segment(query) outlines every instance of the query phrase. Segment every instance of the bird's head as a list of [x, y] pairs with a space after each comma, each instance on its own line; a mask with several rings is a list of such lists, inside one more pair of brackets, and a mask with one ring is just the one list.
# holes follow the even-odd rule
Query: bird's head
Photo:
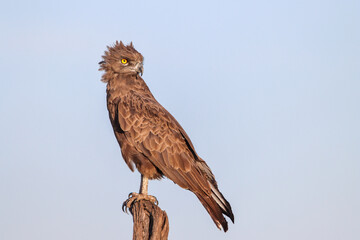
[[[111, 74], [126, 75], [133, 75], [137, 77], [139, 74], [143, 75], [143, 62], [144, 58], [133, 46], [132, 41], [129, 45], [125, 45], [120, 41], [119, 43], [117, 40], [114, 46], [107, 46], [108, 49], [102, 57], [103, 61], [99, 62], [100, 67], [99, 70], [103, 70], [107, 73]], [[102, 82], [108, 82], [108, 80], [103, 76]]]

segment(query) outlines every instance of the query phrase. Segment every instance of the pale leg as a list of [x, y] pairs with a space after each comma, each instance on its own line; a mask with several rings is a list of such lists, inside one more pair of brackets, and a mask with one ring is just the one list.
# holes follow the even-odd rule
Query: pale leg
[[143, 200], [147, 200], [152, 202], [156, 204], [157, 206], [158, 202], [157, 200], [154, 196], [148, 195], [148, 178], [142, 175], [141, 176], [141, 181], [139, 193], [135, 193], [135, 192], [129, 194], [129, 198], [124, 202], [122, 207], [123, 211], [127, 211], [128, 207], [129, 209], [133, 203], [137, 201]]
[[139, 193], [144, 195], [148, 195], [148, 178], [142, 175], [141, 176], [141, 182], [140, 189]]

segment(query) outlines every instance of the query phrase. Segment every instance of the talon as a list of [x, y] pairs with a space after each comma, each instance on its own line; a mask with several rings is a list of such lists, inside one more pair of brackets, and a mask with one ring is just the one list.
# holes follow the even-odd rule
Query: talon
[[127, 210], [131, 208], [133, 203], [137, 202], [135, 201], [145, 200], [149, 201], [157, 205], [159, 204], [158, 199], [157, 201], [156, 197], [150, 195], [140, 194], [133, 192], [128, 195], [128, 199], [123, 202], [122, 206], [122, 210], [127, 213], [129, 212]]

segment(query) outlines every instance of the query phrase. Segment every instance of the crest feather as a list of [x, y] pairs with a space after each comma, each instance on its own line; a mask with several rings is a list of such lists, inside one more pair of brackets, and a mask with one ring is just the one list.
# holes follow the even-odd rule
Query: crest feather
[[100, 61], [99, 64], [100, 66], [99, 71], [104, 70], [105, 72], [102, 78], [103, 83], [104, 82], [108, 82], [110, 78], [111, 79], [110, 75], [120, 73], [116, 70], [120, 68], [119, 67], [118, 64], [122, 58], [126, 58], [126, 59], [138, 62], [142, 62], [143, 61], [143, 57], [134, 47], [133, 43], [131, 42], [127, 45], [126, 45], [121, 41], [116, 41], [115, 44], [107, 46], [107, 49], [102, 57], [103, 61]]

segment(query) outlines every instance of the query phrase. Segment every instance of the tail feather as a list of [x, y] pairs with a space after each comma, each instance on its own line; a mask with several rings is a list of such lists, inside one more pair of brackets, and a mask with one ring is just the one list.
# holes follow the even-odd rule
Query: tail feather
[[228, 229], [228, 224], [226, 220], [223, 215], [224, 214], [227, 216], [234, 222], [234, 216], [232, 212], [230, 204], [229, 204], [217, 188], [212, 185], [211, 184], [212, 190], [212, 192], [210, 196], [203, 194], [195, 193], [198, 198], [205, 208], [218, 228], [221, 229], [221, 228], [226, 232]]
[[218, 189], [217, 183], [214, 176], [212, 172], [206, 163], [203, 159], [199, 158], [196, 163], [198, 168], [207, 179], [210, 189], [206, 189], [206, 191], [202, 192], [197, 192], [193, 191], [201, 202], [219, 229], [223, 228], [225, 232], [228, 230], [228, 225], [226, 220], [223, 215], [223, 214], [229, 217], [234, 224], [234, 216], [231, 207], [229, 203]]
[[211, 196], [216, 202], [222, 210], [222, 213], [229, 217], [232, 221], [234, 224], [234, 216], [232, 212], [231, 206], [227, 200], [224, 197], [221, 193], [216, 187], [211, 184], [210, 183], [212, 193]]

